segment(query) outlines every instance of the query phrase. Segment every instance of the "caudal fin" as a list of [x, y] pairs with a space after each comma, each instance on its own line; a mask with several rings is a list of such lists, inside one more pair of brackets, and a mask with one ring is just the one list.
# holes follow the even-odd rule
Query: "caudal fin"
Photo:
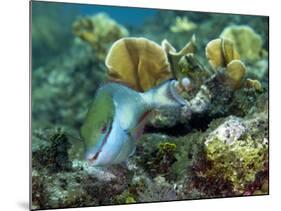
[[169, 80], [143, 94], [143, 96], [146, 102], [151, 105], [152, 108], [158, 108], [169, 107], [167, 108], [176, 107], [182, 107], [188, 105], [187, 101], [183, 99], [179, 93], [176, 88], [176, 80]]

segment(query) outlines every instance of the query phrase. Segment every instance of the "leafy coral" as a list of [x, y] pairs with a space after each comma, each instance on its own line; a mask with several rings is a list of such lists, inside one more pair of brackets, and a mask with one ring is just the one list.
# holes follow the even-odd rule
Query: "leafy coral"
[[73, 33], [82, 40], [89, 44], [95, 51], [96, 55], [96, 58], [100, 60], [104, 60], [108, 49], [111, 44], [118, 39], [123, 37], [128, 36], [129, 33], [125, 27], [119, 24], [114, 20], [109, 17], [106, 13], [99, 13], [92, 16], [84, 17], [77, 19], [73, 24]]
[[232, 40], [243, 60], [245, 60], [250, 61], [250, 62], [259, 60], [261, 58], [261, 54], [263, 42], [261, 36], [255, 32], [252, 28], [246, 25], [232, 25], [225, 28], [220, 36], [224, 38], [226, 38]]
[[145, 38], [123, 38], [115, 42], [110, 49], [106, 57], [105, 63], [108, 70], [107, 73], [110, 80], [122, 83], [136, 90], [141, 92], [146, 91], [154, 87], [164, 81], [172, 77], [171, 73], [170, 66], [168, 59], [163, 49], [156, 43], [152, 41]]

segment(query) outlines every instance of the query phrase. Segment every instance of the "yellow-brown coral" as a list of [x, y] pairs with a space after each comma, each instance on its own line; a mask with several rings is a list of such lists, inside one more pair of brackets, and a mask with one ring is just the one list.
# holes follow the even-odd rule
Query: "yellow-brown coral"
[[179, 81], [184, 77], [186, 77], [186, 74], [183, 74], [182, 69], [180, 66], [180, 60], [181, 60], [185, 57], [183, 56], [188, 56], [192, 57], [196, 50], [196, 39], [194, 35], [193, 35], [191, 39], [181, 50], [177, 52], [176, 50], [166, 39], [162, 41], [161, 46], [162, 44], [162, 47], [166, 53], [170, 63], [171, 63], [171, 69], [173, 73], [173, 74]]
[[142, 92], [147, 90], [157, 85], [161, 82], [170, 78], [171, 76], [170, 66], [166, 55], [162, 48], [156, 43], [147, 39], [143, 38], [122, 38], [114, 43], [111, 48], [106, 58], [105, 64], [108, 69], [108, 76], [110, 80], [122, 83], [134, 89]]
[[207, 44], [205, 51], [206, 56], [213, 70], [217, 71], [221, 69], [222, 68], [224, 68], [224, 73], [226, 77], [226, 84], [234, 89], [236, 89], [240, 87], [243, 79], [246, 73], [246, 68], [242, 61], [239, 60], [240, 57], [232, 41], [224, 38], [219, 38], [211, 41]]
[[162, 41], [161, 46], [162, 44], [162, 47], [166, 53], [171, 55], [175, 57], [180, 57], [185, 55], [189, 53], [194, 53], [196, 50], [196, 38], [194, 34], [191, 38], [191, 39], [181, 50], [177, 52], [176, 50], [166, 39]]
[[175, 33], [185, 32], [195, 30], [193, 29], [197, 28], [197, 26], [194, 22], [190, 21], [187, 17], [176, 17], [175, 23], [174, 25], [170, 27], [170, 30]]
[[234, 46], [233, 42], [231, 40], [222, 38], [218, 38], [211, 41], [207, 44], [205, 51], [206, 56], [210, 64], [214, 70], [217, 70], [222, 67], [226, 67], [228, 63], [235, 59], [239, 59], [240, 57]]
[[245, 86], [248, 88], [253, 88], [257, 91], [261, 91], [259, 92], [263, 91], [263, 89], [261, 83], [257, 80], [247, 79], [245, 83]]
[[220, 37], [228, 39], [233, 41], [235, 47], [238, 51], [240, 55], [243, 60], [252, 61], [256, 61], [261, 58], [262, 46], [263, 41], [262, 40], [261, 36], [256, 33], [251, 27], [243, 25], [239, 26], [234, 25], [226, 28], [224, 30], [221, 34]]
[[104, 13], [98, 13], [97, 15], [86, 17], [80, 18], [75, 21], [73, 25], [73, 33], [82, 40], [88, 43], [92, 48], [96, 50], [96, 57], [101, 60], [104, 60], [107, 51], [110, 45], [116, 40], [126, 36], [129, 34], [126, 28], [116, 22]]
[[239, 88], [241, 84], [241, 82], [243, 78], [244, 77], [246, 72], [246, 68], [244, 64], [239, 60], [232, 60], [227, 66], [225, 72], [226, 75], [228, 80], [228, 83], [231, 87], [235, 88]]

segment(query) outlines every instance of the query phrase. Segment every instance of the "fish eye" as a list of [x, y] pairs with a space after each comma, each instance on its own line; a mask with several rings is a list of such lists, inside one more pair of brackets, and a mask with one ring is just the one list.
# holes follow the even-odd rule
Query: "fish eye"
[[105, 122], [100, 129], [101, 134], [102, 133], [105, 133], [107, 129], [107, 126], [109, 126], [113, 123], [112, 122], [110, 119], [109, 121]]
[[106, 132], [107, 124], [106, 123], [101, 127], [100, 131], [101, 133], [105, 133]]

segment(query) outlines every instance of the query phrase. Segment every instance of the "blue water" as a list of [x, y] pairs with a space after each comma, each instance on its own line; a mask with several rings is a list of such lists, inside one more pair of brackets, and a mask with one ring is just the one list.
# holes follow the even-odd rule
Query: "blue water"
[[71, 10], [75, 9], [76, 11], [78, 10], [81, 15], [92, 15], [100, 12], [104, 12], [121, 24], [127, 26], [138, 26], [142, 25], [145, 20], [149, 18], [150, 18], [156, 14], [157, 10], [150, 9], [134, 8], [119, 7], [107, 6], [94, 5], [72, 4], [64, 4], [64, 9], [67, 10]]

